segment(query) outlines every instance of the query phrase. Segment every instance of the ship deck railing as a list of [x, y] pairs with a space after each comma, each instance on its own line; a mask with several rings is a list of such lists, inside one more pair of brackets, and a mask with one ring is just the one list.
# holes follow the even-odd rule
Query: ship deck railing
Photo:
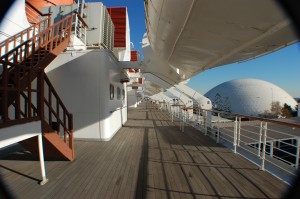
[[174, 106], [166, 103], [162, 105], [157, 106], [157, 108], [168, 112], [169, 114], [170, 121], [173, 121], [175, 117], [179, 120], [179, 128], [183, 133], [186, 126], [191, 126], [203, 133], [205, 136], [209, 136], [217, 142], [215, 143], [221, 143], [233, 149], [234, 153], [239, 153], [255, 163], [263, 170], [266, 169], [278, 177], [290, 183], [297, 174], [299, 167], [300, 128], [300, 119], [279, 120], [269, 119], [252, 116], [236, 114], [212, 110], [208, 110], [199, 108], [180, 106]]
[[[285, 196], [290, 186], [246, 159], [242, 156], [238, 155], [240, 147], [237, 147], [237, 153], [221, 144], [212, 139], [207, 131], [207, 135], [184, 122], [184, 126], [179, 119], [174, 117], [172, 122], [170, 115], [167, 111], [159, 110], [153, 105], [148, 102], [143, 102], [136, 108], [128, 108], [128, 120], [109, 142], [90, 141], [75, 141], [76, 158], [73, 162], [59, 161], [45, 161], [48, 183], [43, 186], [39, 186], [39, 165], [34, 156], [24, 149], [15, 149], [8, 153], [0, 159], [1, 179], [14, 198], [123, 198], [215, 198], [281, 198]], [[179, 127], [184, 128], [183, 133]]]

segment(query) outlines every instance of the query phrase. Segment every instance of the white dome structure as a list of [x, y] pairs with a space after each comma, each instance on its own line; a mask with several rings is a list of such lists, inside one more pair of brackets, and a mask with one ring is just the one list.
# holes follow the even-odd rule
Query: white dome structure
[[233, 113], [249, 115], [256, 115], [263, 114], [271, 111], [271, 106], [273, 102], [278, 102], [282, 108], [284, 104], [290, 105], [293, 110], [294, 110], [297, 103], [292, 96], [290, 96], [287, 92], [275, 85], [271, 83], [264, 81], [256, 79], [236, 79], [220, 84], [209, 91], [204, 95], [212, 101], [213, 107], [215, 109]]

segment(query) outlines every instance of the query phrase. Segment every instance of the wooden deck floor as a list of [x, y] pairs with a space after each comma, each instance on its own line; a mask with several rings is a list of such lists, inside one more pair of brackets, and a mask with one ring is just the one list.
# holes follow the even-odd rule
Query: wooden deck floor
[[233, 153], [228, 149], [215, 143], [192, 128], [187, 126], [184, 134], [180, 132], [178, 126], [170, 121], [166, 113], [153, 109], [143, 109], [145, 105], [141, 104], [140, 108], [128, 110], [128, 122], [119, 131], [110, 142], [93, 142], [77, 141], [75, 146], [76, 158], [74, 162], [46, 161], [47, 176], [50, 182], [43, 186], [39, 186], [40, 173], [39, 162], [30, 160], [30, 154], [15, 153], [10, 160], [4, 159], [0, 160], [2, 178], [15, 198], [122, 198], [215, 198], [281, 198], [288, 186], [266, 172], [260, 171], [257, 167], [240, 156]]

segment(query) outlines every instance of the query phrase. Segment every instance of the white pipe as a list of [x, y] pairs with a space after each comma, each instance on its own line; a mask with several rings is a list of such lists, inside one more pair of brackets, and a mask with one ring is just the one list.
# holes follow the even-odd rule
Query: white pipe
[[274, 145], [272, 140], [271, 142], [270, 140], [270, 157], [273, 157], [273, 150], [274, 146], [272, 145]]
[[42, 134], [38, 135], [38, 142], [39, 152], [40, 164], [41, 168], [42, 180], [40, 183], [40, 185], [43, 185], [47, 183], [48, 181], [48, 179], [46, 177], [45, 165], [44, 160], [44, 154], [43, 147], [42, 138]]
[[261, 156], [261, 145], [262, 133], [263, 127], [263, 123], [261, 120], [260, 125], [259, 139], [258, 148], [258, 154], [257, 154], [260, 158]]
[[218, 119], [217, 132], [217, 141], [215, 142], [219, 143], [220, 137], [220, 113], [218, 113]]
[[238, 141], [237, 145], [240, 146], [240, 141], [241, 127], [241, 117], [239, 117], [238, 124]]
[[300, 143], [300, 139], [298, 136], [296, 140], [297, 143], [296, 148], [297, 146], [296, 151], [296, 155], [295, 168], [298, 169], [299, 167], [299, 151]]
[[234, 124], [234, 138], [233, 143], [234, 149], [234, 153], [237, 153], [237, 127], [238, 129], [237, 125], [238, 126], [237, 122], [238, 124], [237, 118], [236, 116]]
[[266, 148], [267, 132], [267, 122], [265, 122], [265, 124], [263, 128], [263, 146], [262, 155], [261, 170], [265, 170], [265, 158]]

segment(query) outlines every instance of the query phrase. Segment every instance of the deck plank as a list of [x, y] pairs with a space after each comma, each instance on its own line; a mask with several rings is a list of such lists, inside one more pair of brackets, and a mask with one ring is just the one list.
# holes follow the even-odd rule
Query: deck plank
[[15, 152], [0, 160], [1, 177], [15, 198], [123, 198], [148, 198], [152, 199], [177, 198], [185, 199], [208, 198], [281, 198], [288, 186], [270, 174], [261, 170], [247, 160], [221, 145], [217, 144], [212, 140], [193, 128], [186, 126], [184, 133], [179, 130], [178, 120], [170, 121], [170, 117], [164, 112], [156, 109], [148, 104], [147, 110], [145, 104], [141, 104], [137, 109], [129, 109], [127, 122], [109, 142], [99, 142], [75, 141], [75, 152], [76, 158], [73, 162], [55, 161], [46, 161], [47, 176], [50, 182], [43, 186], [38, 185], [40, 174], [39, 161], [33, 161], [34, 157], [26, 151]]

